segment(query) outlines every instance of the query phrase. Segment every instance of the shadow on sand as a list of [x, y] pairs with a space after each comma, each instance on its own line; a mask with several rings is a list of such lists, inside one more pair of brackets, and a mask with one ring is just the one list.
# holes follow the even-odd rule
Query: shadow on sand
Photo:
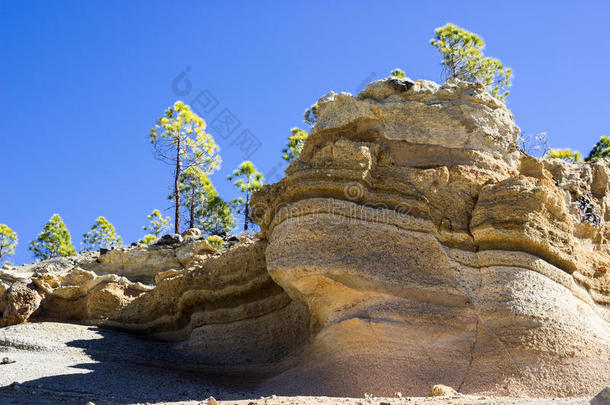
[[98, 335], [97, 339], [71, 340], [61, 350], [50, 353], [32, 351], [27, 354], [30, 369], [39, 367], [43, 370], [50, 368], [50, 362], [65, 363], [64, 374], [27, 380], [27, 371], [20, 373], [23, 384], [14, 384], [0, 388], [0, 404], [86, 404], [90, 401], [96, 404], [123, 404], [192, 401], [203, 401], [211, 395], [221, 400], [237, 400], [272, 395], [259, 390], [259, 378], [246, 378], [238, 371], [217, 373], [214, 368], [199, 366], [190, 358], [175, 351], [170, 343], [149, 340], [123, 332], [104, 328], [93, 328]]

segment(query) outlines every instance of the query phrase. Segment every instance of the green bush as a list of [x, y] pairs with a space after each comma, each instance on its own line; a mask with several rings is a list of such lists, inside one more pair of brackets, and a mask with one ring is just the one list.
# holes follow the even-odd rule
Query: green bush
[[155, 242], [156, 242], [157, 238], [158, 240], [157, 236], [151, 234], [147, 234], [138, 242], [146, 244], [151, 244]]
[[222, 248], [224, 242], [222, 238], [216, 235], [210, 235], [212, 236], [208, 236], [206, 239], [211, 246], [218, 250]]

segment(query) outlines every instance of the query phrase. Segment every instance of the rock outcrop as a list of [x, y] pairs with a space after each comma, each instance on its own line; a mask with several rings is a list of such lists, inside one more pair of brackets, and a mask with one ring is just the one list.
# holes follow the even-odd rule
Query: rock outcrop
[[[103, 325], [175, 343], [176, 355], [190, 360], [193, 364], [219, 367], [228, 366], [273, 363], [288, 356], [304, 345], [308, 338], [309, 314], [304, 304], [293, 300], [269, 276], [266, 266], [263, 241], [244, 236], [227, 243], [225, 251], [213, 254], [209, 245], [199, 234], [185, 240], [159, 246], [137, 246], [108, 251], [102, 255], [90, 253], [70, 258], [54, 259], [0, 273], [0, 280], [13, 283], [3, 294], [0, 310], [4, 312], [1, 325], [9, 325], [23, 322], [29, 318], [33, 320], [71, 321], [94, 325]], [[154, 280], [154, 285], [142, 283], [133, 279]]]
[[4, 324], [49, 319], [103, 325], [171, 342], [180, 365], [209, 373], [236, 375], [278, 394], [347, 395], [406, 393], [423, 397], [436, 384], [455, 388], [458, 392], [532, 397], [594, 395], [607, 385], [610, 367], [610, 159], [575, 164], [526, 156], [517, 146], [519, 131], [510, 112], [480, 85], [455, 81], [440, 86], [432, 82], [390, 78], [374, 82], [357, 96], [331, 93], [317, 101], [317, 120], [300, 157], [286, 171], [286, 177], [252, 196], [251, 213], [262, 230], [257, 238], [240, 236], [217, 252], [195, 230], [166, 237], [153, 246], [142, 245], [50, 261], [0, 272], [0, 307]]
[[41, 302], [41, 297], [36, 290], [32, 288], [28, 285], [22, 282], [18, 282], [11, 285], [1, 296], [0, 309], [2, 316], [0, 320], [0, 327], [10, 325], [21, 323], [28, 319], [38, 308]]
[[398, 87], [396, 79], [386, 79], [371, 84], [358, 96], [331, 93], [317, 101], [317, 121], [299, 160], [290, 165], [282, 182], [268, 186], [254, 196], [252, 210], [268, 242], [266, 257], [269, 274], [292, 298], [305, 304], [311, 313], [312, 342], [298, 365], [275, 378], [287, 387], [295, 381], [308, 380], [319, 393], [356, 395], [363, 390], [388, 394], [398, 389], [413, 395], [425, 395], [432, 384], [443, 383], [465, 393], [480, 392], [533, 396], [594, 394], [607, 383], [610, 370], [610, 252], [609, 159], [577, 164], [528, 157], [517, 148], [518, 130], [509, 111], [479, 85], [452, 81], [442, 86], [424, 80]]

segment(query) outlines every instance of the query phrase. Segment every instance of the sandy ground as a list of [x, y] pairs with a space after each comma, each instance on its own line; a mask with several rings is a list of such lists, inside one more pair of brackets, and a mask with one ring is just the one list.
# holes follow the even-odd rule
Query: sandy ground
[[355, 398], [305, 397], [276, 397], [269, 393], [257, 392], [256, 382], [247, 382], [239, 378], [215, 380], [204, 377], [199, 373], [186, 371], [179, 366], [189, 361], [176, 355], [169, 344], [141, 339], [125, 333], [90, 326], [46, 322], [42, 323], [29, 323], [0, 329], [0, 360], [6, 356], [15, 363], [0, 364], [0, 404], [85, 404], [91, 402], [97, 405], [106, 404], [207, 404], [206, 398], [214, 396], [220, 404], [258, 405], [300, 404], [362, 404], [506, 404], [589, 404], [589, 398], [555, 399], [530, 399], [496, 398], [461, 395], [449, 398]]

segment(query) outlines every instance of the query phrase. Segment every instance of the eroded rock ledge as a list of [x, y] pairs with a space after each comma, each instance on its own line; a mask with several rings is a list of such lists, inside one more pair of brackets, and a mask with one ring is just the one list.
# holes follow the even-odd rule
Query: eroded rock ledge
[[[139, 246], [109, 251], [101, 256], [97, 253], [40, 262], [34, 265], [0, 272], [0, 292], [3, 296], [0, 309], [4, 316], [0, 321], [2, 326], [33, 320], [75, 321], [88, 324], [103, 325], [176, 343], [175, 351], [195, 364], [221, 366], [230, 366], [269, 363], [282, 359], [301, 347], [308, 339], [308, 312], [304, 305], [291, 299], [269, 276], [265, 267], [264, 242], [245, 236], [222, 252], [216, 252], [204, 239], [190, 240], [170, 246]], [[145, 284], [135, 279], [145, 280], [154, 284]]]
[[477, 84], [452, 81], [442, 86], [426, 81], [411, 81], [392, 78], [373, 82], [357, 96], [330, 93], [318, 101], [318, 118], [299, 159], [291, 164], [284, 179], [254, 195], [251, 209], [261, 229], [260, 238], [242, 238], [221, 253], [197, 238], [171, 246], [138, 247], [43, 263], [0, 273], [2, 323], [9, 324], [31, 319], [55, 319], [105, 325], [172, 342], [176, 351], [210, 373], [233, 372], [247, 379], [257, 375], [259, 387], [272, 387], [277, 394], [344, 395], [359, 396], [363, 393], [425, 395], [433, 384], [443, 383], [465, 393], [538, 397], [592, 395], [607, 385], [610, 372], [610, 159], [575, 164], [529, 157], [517, 148], [518, 130], [509, 111]]

